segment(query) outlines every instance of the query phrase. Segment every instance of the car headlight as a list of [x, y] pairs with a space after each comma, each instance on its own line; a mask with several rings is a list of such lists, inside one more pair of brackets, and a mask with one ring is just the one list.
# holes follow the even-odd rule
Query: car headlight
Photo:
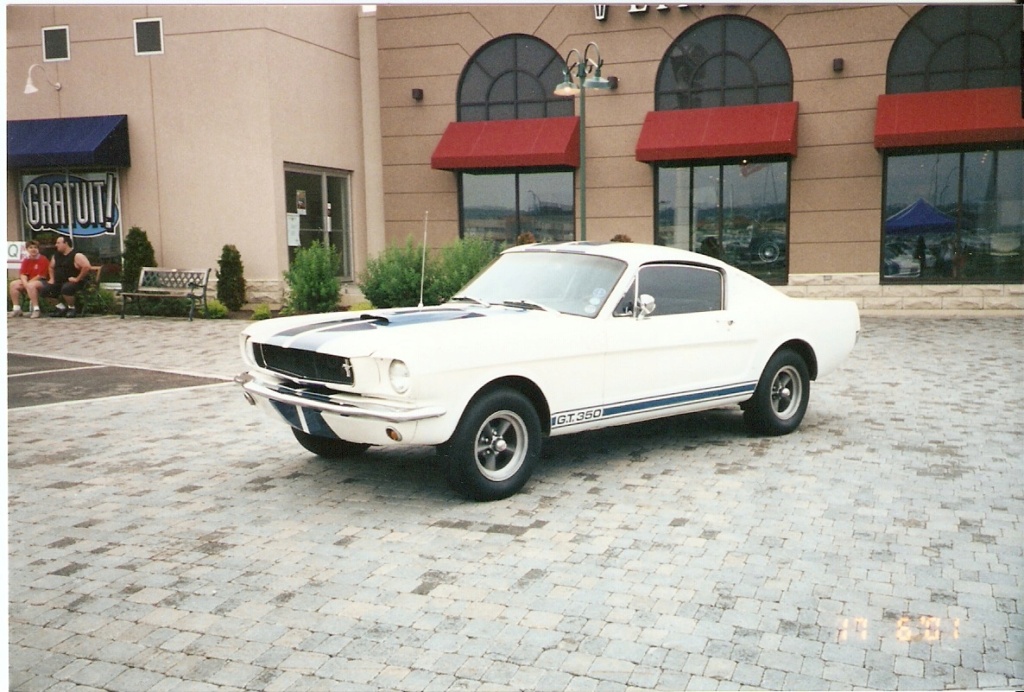
[[389, 376], [391, 385], [394, 391], [399, 394], [405, 394], [409, 390], [411, 383], [411, 378], [409, 370], [406, 364], [400, 360], [392, 360], [389, 367]]

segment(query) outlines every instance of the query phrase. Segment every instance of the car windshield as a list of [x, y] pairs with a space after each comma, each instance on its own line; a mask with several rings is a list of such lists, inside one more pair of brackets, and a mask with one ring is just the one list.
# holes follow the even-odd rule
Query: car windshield
[[612, 258], [575, 253], [543, 251], [527, 251], [505, 254], [500, 257], [456, 295], [455, 300], [474, 301], [492, 304], [502, 304], [525, 309], [553, 310], [572, 315], [593, 317], [598, 314], [626, 267], [624, 262]]

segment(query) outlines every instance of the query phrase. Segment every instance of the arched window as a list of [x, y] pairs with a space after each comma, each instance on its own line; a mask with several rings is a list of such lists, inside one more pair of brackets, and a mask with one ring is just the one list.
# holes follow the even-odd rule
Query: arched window
[[[512, 244], [519, 238], [532, 238], [538, 241], [566, 241], [575, 238], [574, 173], [570, 170], [515, 168], [503, 170], [463, 171], [459, 173], [460, 236], [477, 237]], [[555, 88], [563, 79], [564, 61], [550, 45], [532, 36], [514, 34], [500, 37], [484, 45], [468, 62], [461, 77], [458, 89], [458, 120], [462, 122], [523, 119], [574, 116], [575, 100], [553, 95]]]
[[[719, 257], [773, 284], [786, 284], [788, 275], [789, 158], [778, 156], [721, 158], [710, 156], [697, 160], [659, 163], [654, 169], [657, 199], [655, 242]], [[792, 68], [786, 48], [772, 31], [752, 18], [725, 14], [699, 22], [680, 35], [667, 50], [657, 72], [655, 88], [655, 109], [661, 111], [784, 103], [792, 101]]]
[[664, 110], [775, 103], [792, 101], [792, 68], [785, 48], [773, 32], [757, 21], [742, 16], [719, 16], [698, 23], [682, 34], [670, 47], [663, 58], [657, 73], [655, 100], [655, 110]]
[[[885, 152], [880, 269], [883, 283], [1020, 283], [1024, 277], [1024, 147], [1019, 140], [982, 143], [944, 140], [930, 146], [907, 146]], [[1020, 7], [1010, 6], [949, 6], [925, 7], [910, 20], [898, 36], [889, 54], [886, 92], [896, 98], [920, 92], [961, 92], [965, 90], [998, 90], [1021, 85]], [[971, 113], [953, 111], [954, 119], [971, 121]]]
[[463, 71], [458, 88], [458, 121], [475, 121], [572, 116], [574, 112], [574, 100], [553, 96], [554, 89], [563, 79], [564, 62], [555, 50], [543, 41], [529, 35], [511, 35], [498, 38], [482, 47], [472, 58]]
[[1015, 6], [986, 6], [950, 5], [924, 8], [912, 18], [897, 37], [889, 56], [886, 92], [892, 94], [1012, 86], [1021, 86], [1021, 10]]

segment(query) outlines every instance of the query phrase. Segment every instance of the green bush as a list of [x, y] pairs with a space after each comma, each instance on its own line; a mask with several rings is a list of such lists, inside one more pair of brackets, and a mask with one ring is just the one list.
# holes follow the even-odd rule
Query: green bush
[[337, 309], [339, 294], [338, 274], [340, 267], [340, 256], [330, 247], [315, 241], [308, 248], [298, 248], [290, 269], [283, 274], [289, 287], [288, 305], [292, 313], [309, 313], [333, 311]]
[[147, 233], [137, 226], [132, 226], [125, 237], [123, 263], [121, 278], [122, 291], [133, 291], [137, 289], [140, 274], [143, 267], [157, 267], [154, 249], [148, 238]]
[[[134, 300], [141, 300], [143, 313], [148, 316], [177, 317], [188, 317], [190, 306], [190, 301], [185, 298], [142, 298]], [[202, 316], [202, 305], [197, 303], [196, 313]]]
[[[375, 307], [384, 308], [418, 305], [419, 300], [422, 257], [422, 248], [414, 245], [413, 240], [410, 236], [404, 246], [390, 246], [377, 257], [369, 260], [365, 269], [360, 275], [358, 284], [364, 295]], [[427, 257], [427, 270], [429, 274], [432, 257]], [[431, 303], [425, 294], [425, 303]]]
[[[368, 261], [366, 269], [360, 274], [359, 285], [365, 297], [376, 307], [382, 308], [416, 306], [420, 299], [421, 268], [423, 264], [422, 247], [415, 245], [410, 237], [403, 246], [392, 246], [375, 258]], [[470, 238], [457, 241], [427, 256], [423, 284], [423, 301], [425, 305], [438, 305], [448, 300], [495, 257], [500, 248], [485, 240]]]
[[[209, 319], [222, 319], [227, 316], [229, 311], [227, 306], [225, 306], [219, 299], [208, 299], [205, 317]], [[203, 315], [202, 311], [197, 307], [201, 316]]]
[[225, 245], [222, 250], [222, 254], [218, 262], [219, 268], [216, 274], [218, 281], [216, 291], [217, 299], [231, 311], [239, 311], [245, 302], [246, 283], [244, 277], [244, 266], [239, 252], [234, 245]]
[[265, 303], [255, 306], [251, 318], [253, 320], [263, 320], [268, 319], [272, 316], [270, 306]]
[[433, 296], [439, 304], [447, 301], [472, 279], [493, 260], [501, 248], [490, 241], [478, 238], [465, 238], [441, 249], [439, 261], [433, 265], [434, 273], [427, 277], [431, 284]]
[[92, 291], [84, 292], [83, 298], [83, 307], [86, 314], [93, 315], [113, 314], [120, 311], [119, 302], [113, 292], [102, 288]]

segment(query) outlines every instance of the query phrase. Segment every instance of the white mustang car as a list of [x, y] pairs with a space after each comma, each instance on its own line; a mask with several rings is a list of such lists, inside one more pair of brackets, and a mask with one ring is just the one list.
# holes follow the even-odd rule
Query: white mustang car
[[542, 438], [738, 404], [751, 431], [765, 435], [782, 435], [797, 429], [808, 405], [810, 381], [836, 368], [855, 346], [861, 323], [853, 302], [793, 299], [731, 266], [707, 256], [664, 247], [630, 243], [571, 243], [518, 247], [507, 250], [448, 303], [441, 306], [295, 316], [256, 323], [242, 332], [241, 351], [249, 370], [236, 377], [247, 399], [289, 425], [301, 446], [322, 457], [339, 458], [361, 453], [370, 445], [436, 445], [444, 459], [449, 483], [459, 493], [476, 500], [500, 500], [521, 490], [538, 462]]

